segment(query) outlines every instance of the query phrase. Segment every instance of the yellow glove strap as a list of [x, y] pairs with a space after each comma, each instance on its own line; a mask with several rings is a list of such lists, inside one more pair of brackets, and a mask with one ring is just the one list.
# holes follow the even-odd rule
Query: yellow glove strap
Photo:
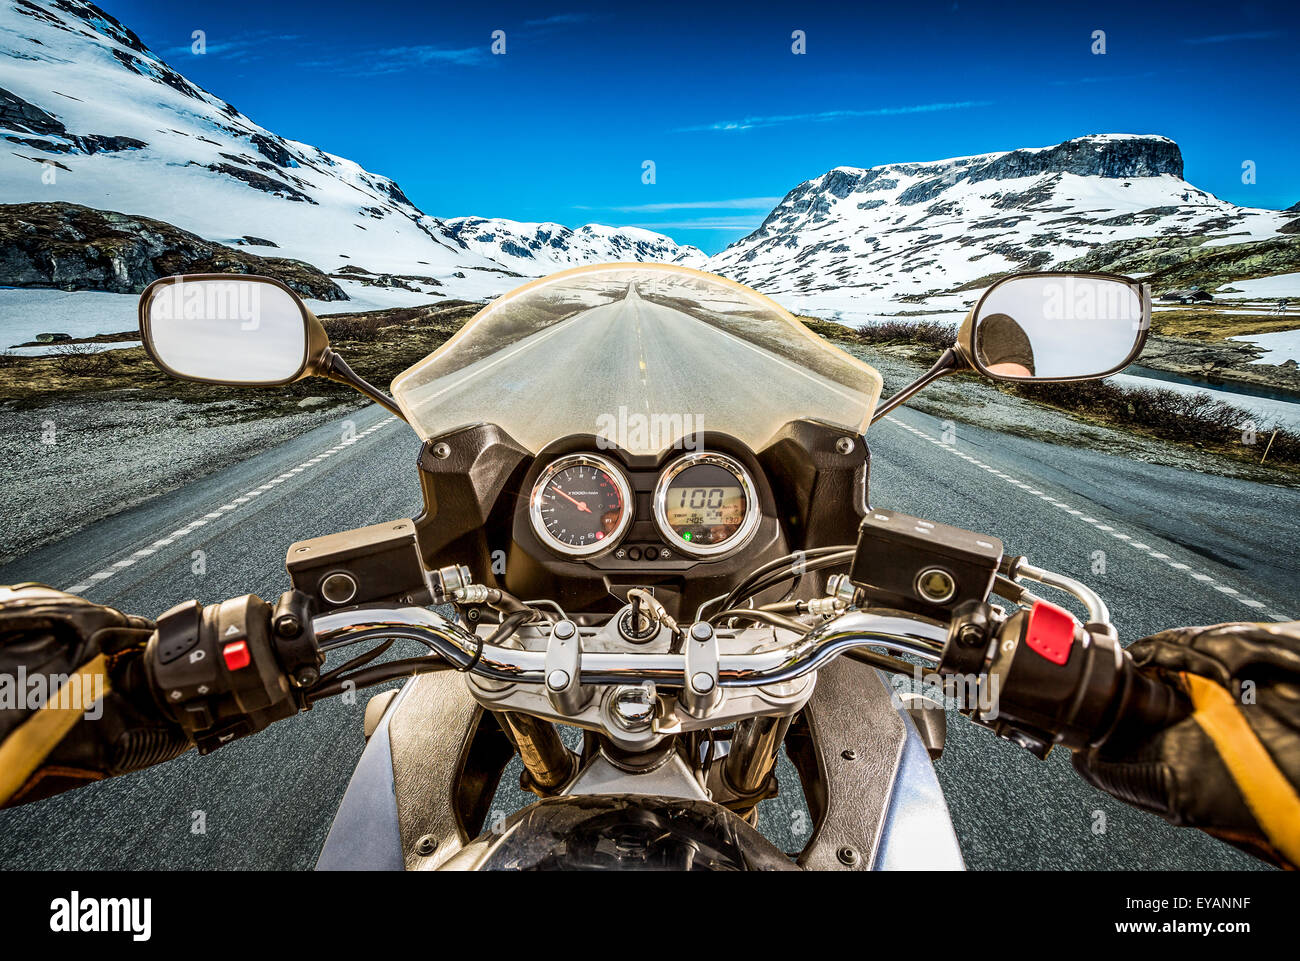
[[[18, 792], [47, 757], [84, 715], [91, 705], [85, 702], [85, 692], [107, 693], [110, 688], [105, 656], [100, 654], [77, 670], [43, 706], [12, 731], [0, 746], [0, 804], [5, 803]], [[69, 706], [59, 706], [61, 701]]]
[[1300, 865], [1300, 796], [1280, 770], [1247, 721], [1230, 692], [1214, 682], [1198, 675], [1183, 673], [1195, 711], [1193, 717], [1213, 743], [1259, 826], [1271, 843], [1292, 865]]

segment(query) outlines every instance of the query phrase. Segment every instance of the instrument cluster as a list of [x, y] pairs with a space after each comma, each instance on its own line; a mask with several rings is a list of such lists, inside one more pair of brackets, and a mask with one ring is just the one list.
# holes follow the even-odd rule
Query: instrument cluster
[[[611, 456], [587, 452], [566, 453], [548, 462], [534, 481], [529, 497], [528, 516], [533, 533], [548, 550], [562, 557], [584, 559], [610, 554], [619, 559], [670, 559], [674, 554], [698, 560], [720, 558], [742, 548], [757, 532], [762, 516], [758, 490], [749, 469], [735, 457], [716, 451], [687, 452], [668, 461], [653, 479], [653, 487], [649, 492], [649, 517], [638, 517], [638, 493], [646, 484], [646, 477], [631, 474]], [[635, 521], [651, 519], [663, 546], [622, 546]]]

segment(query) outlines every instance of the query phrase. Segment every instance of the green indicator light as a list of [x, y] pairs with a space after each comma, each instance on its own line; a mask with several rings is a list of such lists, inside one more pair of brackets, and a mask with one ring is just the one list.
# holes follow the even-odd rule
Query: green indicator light
[[688, 542], [693, 539], [693, 535], [691, 531], [687, 531], [682, 533], [682, 538]]

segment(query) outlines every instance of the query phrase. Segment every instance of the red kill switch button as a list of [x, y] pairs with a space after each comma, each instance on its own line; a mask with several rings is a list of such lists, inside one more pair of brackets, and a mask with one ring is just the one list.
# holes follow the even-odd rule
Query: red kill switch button
[[1068, 611], [1046, 602], [1037, 601], [1031, 609], [1026, 634], [1026, 642], [1030, 648], [1048, 660], [1059, 665], [1065, 665], [1068, 661], [1075, 634], [1075, 623]]
[[223, 658], [228, 669], [234, 671], [247, 667], [251, 660], [250, 653], [246, 641], [241, 640], [227, 644], [223, 648]]

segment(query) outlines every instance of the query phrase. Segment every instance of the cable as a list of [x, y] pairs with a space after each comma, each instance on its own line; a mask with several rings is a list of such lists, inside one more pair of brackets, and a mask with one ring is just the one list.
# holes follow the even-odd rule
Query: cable
[[787, 579], [800, 576], [809, 572], [851, 561], [856, 551], [852, 548], [837, 548], [835, 549], [824, 549], [815, 554], [811, 553], [797, 562], [797, 570], [787, 564], [760, 574], [752, 574], [738, 588], [734, 589], [727, 605], [732, 607], [739, 601], [759, 593]]
[[537, 612], [530, 609], [516, 611], [505, 617], [493, 633], [485, 640], [479, 634], [475, 651], [469, 662], [465, 666], [458, 669], [463, 673], [471, 672], [481, 659], [484, 648], [488, 645], [495, 645], [500, 641], [510, 636], [524, 623], [534, 618]]
[[726, 610], [715, 615], [710, 619], [710, 623], [717, 623], [729, 618], [754, 620], [797, 633], [802, 636], [810, 632], [813, 628], [770, 611], [759, 609], [735, 608]]
[[346, 676], [337, 677], [328, 684], [319, 684], [306, 692], [306, 700], [309, 705], [322, 699], [342, 693], [347, 690], [355, 690], [412, 675], [452, 669], [452, 665], [440, 656], [403, 659], [369, 667]]
[[844, 656], [893, 673], [911, 676], [915, 673], [917, 666], [903, 660], [874, 652], [864, 648], [853, 648], [844, 652]]
[[795, 578], [811, 572], [841, 565], [852, 561], [856, 549], [842, 549], [835, 553], [826, 554], [812, 559], [805, 559], [799, 571], [779, 569], [756, 579], [751, 576], [746, 585], [733, 591], [724, 606], [732, 607], [775, 586], [788, 579]]
[[370, 662], [388, 650], [395, 643], [395, 639], [389, 639], [373, 649], [349, 660], [343, 664], [321, 675], [316, 684], [325, 684], [348, 671], [362, 666]]
[[723, 605], [729, 607], [734, 606], [738, 597], [744, 596], [741, 592], [756, 593], [748, 590], [749, 586], [759, 579], [775, 571], [788, 569], [791, 564], [799, 563], [801, 568], [806, 562], [839, 552], [856, 550], [855, 545], [838, 545], [814, 548], [801, 552], [793, 552], [763, 564], [748, 575], [727, 595]]
[[[391, 639], [322, 676], [319, 682], [305, 693], [308, 704], [341, 693], [349, 688], [353, 690], [416, 674], [453, 669], [454, 665], [441, 656], [430, 643], [420, 638], [413, 638], [436, 652], [432, 656], [402, 659], [345, 673], [352, 669], [369, 663], [389, 648], [395, 642]], [[469, 672], [478, 664], [485, 646], [494, 645], [514, 633], [521, 624], [535, 617], [537, 612], [530, 610], [521, 610], [507, 616], [487, 639], [480, 638], [474, 655], [465, 667], [458, 670]]]

